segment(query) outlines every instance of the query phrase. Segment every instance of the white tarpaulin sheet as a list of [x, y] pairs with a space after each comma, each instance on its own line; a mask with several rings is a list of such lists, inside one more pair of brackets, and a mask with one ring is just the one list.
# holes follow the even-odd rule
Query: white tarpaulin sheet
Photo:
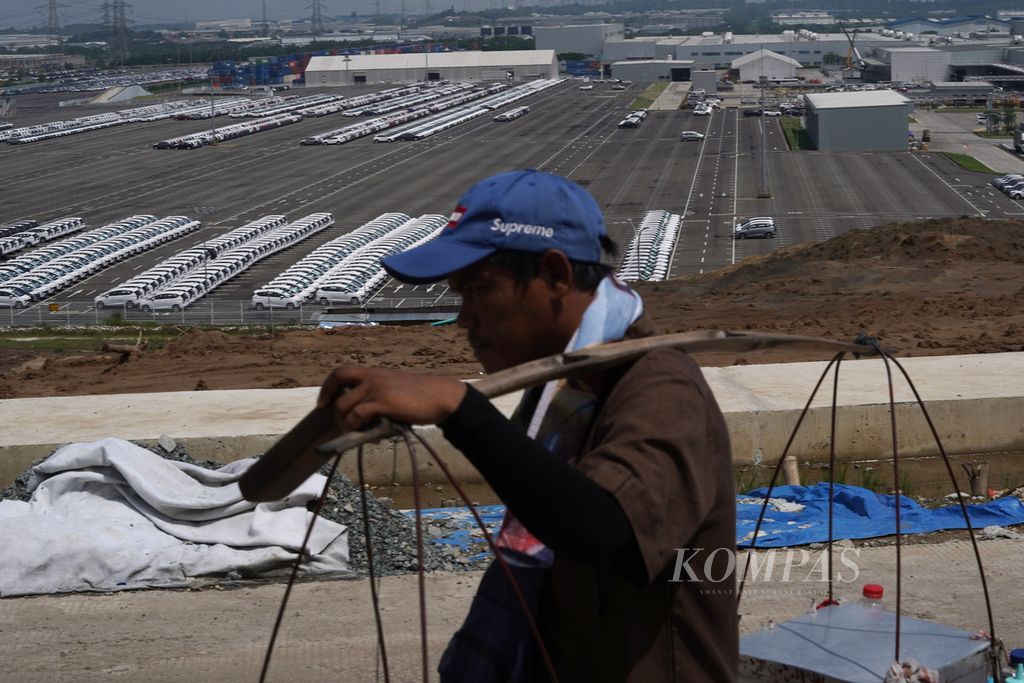
[[[94, 442], [67, 445], [33, 468], [30, 486], [34, 488], [30, 502], [0, 500], [0, 596], [79, 591], [111, 591], [136, 588], [187, 586], [193, 578], [235, 571], [245, 577], [286, 566], [295, 558], [312, 515], [305, 507], [321, 493], [325, 478], [315, 474], [287, 498], [279, 502], [255, 504], [243, 500], [236, 482], [253, 460], [239, 460], [215, 471], [167, 459], [124, 440], [109, 438]], [[348, 549], [346, 526], [318, 518], [307, 551], [310, 557], [303, 565], [305, 573], [322, 575], [348, 572]]]

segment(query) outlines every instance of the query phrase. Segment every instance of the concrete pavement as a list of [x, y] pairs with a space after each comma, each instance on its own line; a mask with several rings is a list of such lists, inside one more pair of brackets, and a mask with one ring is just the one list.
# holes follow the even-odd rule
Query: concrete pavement
[[993, 170], [1002, 173], [1024, 173], [1024, 160], [1017, 157], [999, 148], [1000, 142], [1013, 141], [1009, 138], [1003, 139], [981, 138], [973, 133], [975, 112], [941, 112], [918, 109], [913, 115], [917, 122], [910, 124], [910, 129], [919, 139], [924, 128], [930, 130], [931, 136], [929, 151], [942, 151], [955, 152], [972, 156]]
[[[259, 453], [299, 421], [314, 404], [317, 388], [235, 390], [14, 399], [0, 401], [0, 414], [6, 427], [0, 438], [0, 485], [9, 481], [35, 459], [48, 453], [60, 444], [112, 436], [136, 440], [155, 440], [165, 433], [184, 443], [193, 455], [227, 461]], [[949, 454], [1024, 451], [1024, 352], [957, 356], [904, 358], [900, 360], [920, 392]], [[741, 465], [777, 459], [825, 364], [810, 362], [705, 368], [704, 373], [724, 413], [731, 435], [734, 463]], [[846, 361], [841, 368], [837, 439], [840, 460], [884, 457], [891, 449], [885, 367], [879, 359]], [[905, 456], [935, 454], [934, 442], [906, 383], [893, 368], [900, 451]], [[803, 461], [827, 461], [830, 414], [830, 379], [814, 402], [791, 452]], [[388, 457], [369, 457], [368, 479], [375, 484], [408, 483], [412, 477], [404, 458], [395, 458], [393, 446], [385, 442], [371, 451]], [[462, 481], [479, 481], [476, 471], [443, 439], [436, 427], [423, 430]], [[511, 414], [518, 399], [514, 394], [495, 401], [504, 414]], [[423, 462], [420, 466], [429, 474], [433, 465]]]

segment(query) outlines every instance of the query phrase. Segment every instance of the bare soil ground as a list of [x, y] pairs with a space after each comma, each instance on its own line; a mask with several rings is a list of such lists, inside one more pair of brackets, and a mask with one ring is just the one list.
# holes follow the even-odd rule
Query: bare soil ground
[[[798, 244], [705, 275], [637, 285], [662, 332], [678, 332], [705, 329], [761, 330], [851, 340], [863, 329], [901, 356], [965, 354], [1024, 350], [1024, 222], [962, 218], [887, 225], [849, 232], [826, 242]], [[458, 328], [416, 326], [282, 331], [171, 329], [177, 337], [121, 363], [116, 356], [96, 350], [6, 349], [0, 356], [0, 398], [216, 389], [315, 386], [335, 365], [355, 363], [468, 377], [481, 371]], [[742, 356], [709, 354], [698, 359], [705, 365], [818, 360], [827, 356], [782, 350]]]

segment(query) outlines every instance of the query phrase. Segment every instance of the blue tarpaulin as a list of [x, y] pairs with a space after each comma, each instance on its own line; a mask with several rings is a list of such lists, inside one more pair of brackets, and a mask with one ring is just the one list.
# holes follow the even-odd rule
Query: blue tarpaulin
[[[760, 530], [757, 547], [770, 548], [804, 545], [828, 540], [828, 483], [819, 483], [812, 486], [781, 486], [773, 489], [772, 498]], [[836, 484], [834, 488], [834, 539], [860, 539], [894, 535], [895, 531], [895, 496], [879, 494], [860, 487]], [[916, 534], [953, 529], [966, 529], [966, 524], [958, 504], [937, 508], [926, 508], [906, 496], [901, 498], [901, 529], [904, 534]], [[464, 507], [430, 509], [422, 512], [426, 524], [443, 522], [441, 536], [432, 538], [433, 542], [465, 548], [485, 542], [471, 514]], [[1014, 496], [967, 505], [974, 528], [1024, 524], [1024, 504]], [[766, 488], [761, 488], [737, 497], [737, 546], [749, 547]], [[500, 504], [476, 508], [491, 533], [498, 531], [505, 509]], [[414, 511], [404, 511], [411, 517]]]
[[[777, 547], [801, 545], [828, 541], [828, 483], [824, 482], [809, 486], [783, 486], [772, 489], [772, 501], [781, 500], [803, 508], [797, 511], [783, 511], [776, 505], [769, 505], [757, 542], [757, 547]], [[834, 539], [858, 539], [895, 535], [895, 495], [878, 494], [860, 487], [835, 484], [833, 505]], [[943, 530], [968, 528], [957, 503], [941, 508], [926, 508], [903, 495], [900, 499], [901, 531], [906, 534], [918, 534]], [[976, 529], [991, 525], [1004, 526], [1024, 523], [1024, 505], [1015, 497], [1005, 497], [987, 502], [967, 505], [972, 524]], [[740, 547], [748, 547], [767, 488], [759, 488], [737, 498], [737, 542]], [[783, 504], [783, 510], [792, 506]]]

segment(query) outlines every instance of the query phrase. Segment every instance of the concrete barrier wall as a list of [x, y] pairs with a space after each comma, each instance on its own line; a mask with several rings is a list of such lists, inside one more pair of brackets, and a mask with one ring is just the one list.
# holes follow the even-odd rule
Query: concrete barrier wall
[[[0, 418], [6, 429], [0, 437], [0, 485], [5, 485], [30, 464], [62, 444], [111, 436], [154, 442], [164, 433], [184, 444], [196, 458], [230, 461], [262, 452], [306, 414], [316, 398], [316, 388], [209, 391], [0, 400]], [[901, 361], [916, 384], [949, 454], [1024, 450], [1024, 352], [980, 355], [905, 359]], [[707, 368], [704, 373], [722, 408], [731, 435], [734, 461], [737, 465], [777, 461], [825, 364], [821, 362]], [[888, 457], [892, 444], [885, 368], [880, 359], [843, 362], [837, 414], [837, 457], [842, 461]], [[931, 433], [905, 382], [894, 369], [897, 431], [900, 454], [908, 456], [938, 454]], [[792, 445], [791, 453], [803, 462], [828, 461], [832, 377], [825, 381]], [[369, 447], [365, 464], [368, 480], [373, 484], [410, 483], [411, 471], [404, 448], [390, 442]], [[446, 443], [437, 428], [428, 427], [421, 430], [461, 481], [477, 481], [479, 476], [463, 457]], [[441, 475], [423, 451], [418, 460], [425, 481], [441, 481]], [[519, 397], [509, 396], [495, 400], [500, 410], [510, 415]], [[341, 470], [354, 477], [355, 455], [344, 456]]]

